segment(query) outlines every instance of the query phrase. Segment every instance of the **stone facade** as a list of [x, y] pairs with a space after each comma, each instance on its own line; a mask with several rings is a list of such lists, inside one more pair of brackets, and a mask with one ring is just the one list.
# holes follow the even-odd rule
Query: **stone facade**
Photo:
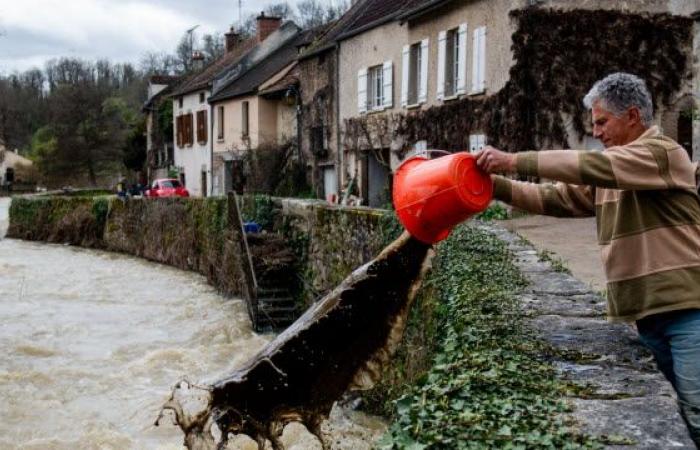
[[[673, 13], [687, 16], [697, 9], [694, 5], [698, 1], [684, 2], [669, 0], [654, 0], [610, 2], [602, 0], [585, 0], [573, 2], [562, 0], [543, 0], [534, 2], [529, 0], [481, 0], [469, 2], [448, 2], [424, 15], [406, 16], [340, 40], [339, 45], [340, 59], [343, 63], [339, 71], [339, 87], [338, 99], [340, 106], [338, 125], [341, 135], [347, 135], [346, 120], [364, 116], [368, 122], [381, 120], [379, 116], [389, 117], [398, 114], [409, 114], [417, 109], [425, 109], [446, 104], [459, 98], [489, 96], [502, 89], [510, 79], [509, 72], [514, 63], [510, 42], [516, 26], [508, 15], [512, 10], [532, 7], [553, 8], [563, 10], [584, 9], [593, 10], [602, 9], [626, 11], [633, 13]], [[438, 92], [438, 41], [441, 33], [462, 26], [466, 31], [466, 49], [466, 68], [464, 72], [466, 92], [442, 99]], [[358, 74], [362, 69], [390, 61], [393, 68], [391, 100], [381, 108], [364, 113], [358, 102]], [[427, 98], [407, 106], [402, 106], [402, 86], [405, 74], [403, 48], [418, 43], [427, 44], [421, 57], [427, 56]], [[673, 138], [682, 139], [682, 124], [679, 118], [693, 110], [695, 102], [692, 97], [693, 81], [688, 77], [669, 107], [656, 110], [656, 118], [666, 134]], [[351, 151], [344, 147], [340, 184], [345, 186], [355, 179], [361, 197], [366, 201], [373, 189], [371, 177], [365, 165], [371, 165], [373, 151]], [[384, 132], [389, 139], [375, 138], [371, 145], [376, 150], [378, 146], [391, 151], [388, 158], [376, 157], [393, 171], [401, 161], [407, 148], [421, 149], [421, 142], [404, 142], [401, 136], [394, 135], [392, 128]], [[477, 47], [474, 32], [478, 27], [485, 27], [484, 89], [472, 92], [474, 53]], [[571, 148], [600, 148], [600, 144], [589, 136], [580, 141], [575, 133], [569, 133]], [[695, 137], [691, 146], [697, 149], [700, 125], [693, 123]], [[488, 142], [488, 136], [475, 136], [476, 147]], [[698, 73], [697, 62], [693, 77], [697, 86]], [[387, 175], [382, 182], [389, 184], [391, 177]], [[687, 54], [693, 50], [688, 46]]]

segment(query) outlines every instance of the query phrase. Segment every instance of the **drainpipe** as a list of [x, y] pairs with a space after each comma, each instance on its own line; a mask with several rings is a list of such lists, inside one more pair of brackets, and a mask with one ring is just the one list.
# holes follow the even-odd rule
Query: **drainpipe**
[[209, 125], [210, 129], [209, 138], [210, 160], [209, 173], [209, 192], [210, 192], [209, 196], [213, 196], [214, 192], [213, 179], [213, 158], [213, 148], [214, 136], [213, 132], [214, 128], [214, 105], [207, 100], [210, 109], [209, 114]]
[[335, 193], [337, 198], [340, 199], [340, 194], [342, 190], [341, 163], [341, 148], [340, 125], [339, 79], [340, 69], [340, 42], [335, 42], [335, 87], [334, 91], [336, 131], [336, 164], [337, 180], [336, 185], [337, 192]]

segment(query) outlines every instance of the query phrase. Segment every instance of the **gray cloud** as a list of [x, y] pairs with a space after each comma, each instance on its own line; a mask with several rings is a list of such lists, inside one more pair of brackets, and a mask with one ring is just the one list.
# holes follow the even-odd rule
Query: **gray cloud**
[[[42, 67], [46, 60], [63, 56], [79, 57], [89, 59], [107, 58], [115, 62], [137, 62], [146, 51], [161, 51], [172, 52], [186, 29], [199, 24], [198, 32], [204, 33], [221, 32], [238, 23], [238, 0], [208, 0], [204, 2], [185, 0], [10, 0], [0, 3], [0, 73], [26, 70], [32, 67]], [[269, 4], [278, 3], [274, 0], [255, 1], [243, 0], [242, 18], [252, 13], [257, 13]], [[299, 0], [289, 0], [291, 6]], [[334, 0], [322, 0], [330, 4]]]

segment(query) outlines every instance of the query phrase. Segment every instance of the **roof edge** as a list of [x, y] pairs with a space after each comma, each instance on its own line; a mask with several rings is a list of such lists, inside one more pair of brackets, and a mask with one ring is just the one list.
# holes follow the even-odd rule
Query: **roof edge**
[[453, 0], [433, 0], [423, 4], [419, 6], [408, 10], [400, 14], [397, 18], [400, 22], [402, 24], [413, 19], [419, 18], [425, 14], [430, 12], [446, 4], [451, 2]]
[[334, 41], [339, 42], [350, 38], [393, 21], [396, 19], [400, 12], [401, 11], [397, 11], [382, 18], [369, 23], [351, 31], [340, 34]]

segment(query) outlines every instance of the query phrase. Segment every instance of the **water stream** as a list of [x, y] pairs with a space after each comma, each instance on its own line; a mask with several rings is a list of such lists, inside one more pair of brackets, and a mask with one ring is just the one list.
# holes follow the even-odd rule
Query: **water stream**
[[[66, 246], [0, 239], [0, 422], [0, 449], [182, 449], [182, 432], [167, 420], [159, 427], [152, 425], [174, 383], [185, 377], [196, 382], [211, 382], [227, 374], [269, 341], [272, 337], [253, 333], [241, 300], [222, 298], [201, 276], [127, 256]], [[369, 440], [382, 432], [381, 422], [349, 412], [338, 411], [333, 414], [335, 426], [343, 436], [338, 448], [369, 448]], [[284, 439], [290, 450], [310, 449], [318, 446], [308, 434], [297, 426], [289, 426]], [[4, 236], [9, 200], [0, 198], [0, 236]], [[229, 448], [245, 449], [256, 448], [251, 440], [242, 438], [233, 441]]]

